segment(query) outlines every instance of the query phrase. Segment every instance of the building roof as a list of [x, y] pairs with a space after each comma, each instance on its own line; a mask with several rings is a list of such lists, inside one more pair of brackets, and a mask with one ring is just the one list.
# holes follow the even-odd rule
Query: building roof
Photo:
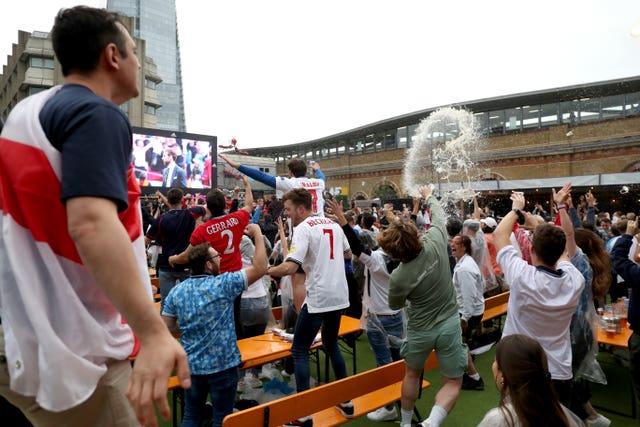
[[640, 75], [617, 79], [548, 89], [501, 96], [432, 107], [375, 122], [342, 132], [324, 137], [304, 142], [285, 145], [250, 149], [246, 150], [254, 156], [268, 155], [274, 152], [290, 150], [294, 147], [304, 151], [305, 147], [313, 147], [343, 140], [362, 137], [391, 129], [417, 124], [422, 119], [426, 117], [436, 110], [443, 107], [454, 107], [467, 109], [475, 113], [487, 111], [519, 107], [526, 105], [546, 104], [595, 97], [622, 94], [640, 91]]

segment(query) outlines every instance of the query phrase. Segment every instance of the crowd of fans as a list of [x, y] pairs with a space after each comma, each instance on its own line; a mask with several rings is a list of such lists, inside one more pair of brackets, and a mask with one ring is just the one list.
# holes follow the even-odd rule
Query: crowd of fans
[[[318, 195], [303, 189], [294, 190], [310, 196], [308, 218], [323, 217], [340, 225], [345, 238], [343, 278], [317, 295], [342, 289], [347, 293], [349, 309], [332, 303], [316, 323], [328, 331], [341, 312], [361, 319], [378, 366], [404, 358], [407, 371], [401, 404], [401, 424], [410, 425], [422, 367], [430, 351], [436, 349], [444, 384], [424, 425], [439, 426], [454, 406], [461, 389], [482, 391], [486, 385], [474, 366], [471, 350], [494, 328], [481, 322], [485, 297], [511, 291], [503, 335], [536, 340], [531, 346], [544, 349], [544, 359], [536, 359], [541, 381], [548, 380], [554, 401], [537, 403], [551, 406], [565, 425], [573, 425], [575, 418], [590, 426], [607, 426], [610, 421], [595, 411], [589, 401], [589, 381], [597, 372], [596, 309], [632, 296], [638, 250], [632, 214], [598, 212], [596, 196], [590, 191], [579, 197], [580, 203], [573, 204], [570, 183], [554, 194], [552, 213], [537, 204], [527, 213], [523, 193], [512, 193], [512, 210], [500, 216], [473, 200], [473, 209], [467, 216], [454, 209], [445, 213], [427, 185], [420, 189], [422, 197], [396, 211], [393, 204], [347, 209], [322, 190], [325, 179], [318, 163], [308, 167], [316, 177], [307, 178], [298, 159], [290, 166], [298, 188], [311, 179]], [[308, 276], [315, 264], [327, 271], [325, 255], [318, 247], [293, 256], [286, 248], [295, 247], [296, 207], [305, 203], [290, 191], [284, 194], [284, 200], [297, 200], [290, 208], [278, 198], [254, 201], [248, 181], [244, 180], [244, 222], [259, 224], [271, 268], [265, 277], [252, 283], [237, 300], [243, 302], [244, 311], [236, 310], [236, 337], [241, 338], [265, 333], [270, 305], [287, 304], [289, 332], [307, 331], [305, 342], [288, 371], [302, 377], [304, 385], [308, 380], [308, 339], [318, 331], [295, 323], [295, 319], [304, 309], [303, 320], [315, 303], [309, 301], [309, 288], [326, 285], [326, 274]], [[211, 227], [210, 217], [201, 214], [203, 200], [172, 189], [166, 198], [159, 193], [156, 206], [168, 205], [169, 212], [153, 215], [147, 237], [163, 247], [157, 262], [163, 300], [172, 286], [162, 284], [162, 258], [170, 259], [171, 267], [185, 270], [193, 229]], [[503, 393], [498, 417], [509, 424], [534, 408], [521, 408], [512, 386], [497, 385]], [[188, 228], [180, 231], [183, 243], [172, 249], [170, 230], [158, 239], [158, 225], [175, 215], [176, 208], [188, 219]], [[232, 197], [226, 199], [211, 217], [226, 220], [238, 210], [240, 190], [237, 186]], [[633, 242], [634, 247], [623, 250], [628, 264], [616, 271], [610, 253], [622, 235], [621, 245]], [[367, 414], [371, 421], [395, 420], [399, 414], [393, 404]], [[244, 245], [220, 246], [219, 253], [237, 246], [247, 267], [256, 246], [244, 235]], [[229, 165], [271, 185], [287, 177], [272, 177], [238, 164]], [[260, 387], [256, 370], [241, 380]], [[481, 425], [496, 425], [496, 412], [489, 413]], [[319, 195], [325, 203], [322, 213], [314, 209], [313, 201]], [[291, 421], [290, 425], [311, 425], [311, 417]], [[343, 362], [336, 358], [337, 378], [344, 377]], [[631, 299], [629, 321], [632, 326], [635, 301]], [[342, 410], [348, 417], [351, 403], [346, 401]], [[336, 337], [328, 336], [323, 341], [333, 346]], [[215, 188], [206, 198], [207, 207], [212, 193], [225, 194]], [[171, 204], [171, 195], [183, 205]], [[288, 280], [300, 275], [300, 282]], [[302, 365], [301, 373], [294, 366]]]
[[[209, 416], [217, 427], [232, 410], [239, 381], [237, 339], [263, 333], [268, 322], [270, 293], [288, 309], [284, 326], [292, 328], [293, 371], [297, 392], [310, 388], [309, 348], [321, 328], [322, 343], [338, 380], [348, 375], [337, 341], [342, 313], [361, 318], [378, 365], [402, 359], [405, 365], [400, 404], [401, 427], [411, 426], [423, 365], [433, 350], [444, 381], [422, 426], [439, 427], [454, 407], [462, 389], [481, 392], [485, 386], [473, 363], [470, 348], [486, 332], [481, 313], [485, 297], [509, 290], [508, 312], [492, 371], [501, 401], [480, 422], [480, 426], [607, 426], [611, 423], [590, 405], [589, 382], [599, 380], [596, 310], [610, 311], [610, 301], [623, 308], [632, 332], [629, 341], [629, 369], [636, 402], [640, 399], [640, 302], [640, 248], [635, 214], [597, 212], [597, 199], [591, 191], [575, 196], [569, 183], [553, 194], [549, 212], [539, 203], [528, 213], [523, 193], [513, 191], [508, 212], [493, 212], [476, 201], [469, 217], [454, 210], [447, 215], [427, 184], [419, 189], [421, 197], [395, 211], [393, 205], [347, 210], [324, 191], [326, 179], [318, 163], [290, 160], [290, 177], [274, 177], [220, 156], [243, 175], [244, 199], [240, 208], [240, 186], [229, 200], [220, 189], [212, 189], [203, 197], [185, 197], [181, 189], [172, 188], [140, 213], [139, 184], [154, 166], [165, 187], [203, 187], [207, 151], [192, 142], [182, 148], [136, 140], [132, 146], [130, 123], [118, 106], [139, 94], [136, 43], [116, 15], [105, 10], [80, 6], [59, 11], [50, 35], [66, 83], [29, 97], [12, 110], [0, 137], [0, 229], [0, 391], [3, 416], [16, 407], [35, 425], [157, 426], [156, 409], [164, 419], [170, 415], [165, 386], [174, 370], [185, 393], [184, 426], [198, 426]], [[144, 242], [148, 243], [160, 282], [161, 318], [152, 304]], [[276, 198], [254, 202], [248, 176], [276, 189]], [[397, 420], [398, 412], [390, 404], [366, 415], [372, 421]], [[354, 402], [346, 401], [335, 408], [348, 418], [354, 417]], [[312, 414], [288, 422], [286, 426], [313, 426]], [[244, 387], [261, 382], [250, 372], [244, 379]], [[188, 175], [178, 162], [181, 154], [189, 165]], [[155, 158], [145, 156], [155, 146]], [[212, 405], [205, 415], [208, 394]], [[169, 332], [181, 335], [179, 344]]]

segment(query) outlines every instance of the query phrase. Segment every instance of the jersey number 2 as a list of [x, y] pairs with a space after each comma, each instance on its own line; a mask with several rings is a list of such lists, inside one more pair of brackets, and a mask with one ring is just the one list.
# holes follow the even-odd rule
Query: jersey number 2
[[233, 245], [234, 236], [232, 231], [230, 230], [225, 230], [221, 232], [221, 235], [227, 237], [227, 246], [224, 251], [223, 254], [228, 254], [233, 253], [235, 249]]

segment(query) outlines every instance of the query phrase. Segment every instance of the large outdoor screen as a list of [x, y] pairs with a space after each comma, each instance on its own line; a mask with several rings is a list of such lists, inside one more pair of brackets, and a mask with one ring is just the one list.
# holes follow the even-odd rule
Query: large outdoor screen
[[216, 145], [217, 138], [212, 136], [144, 128], [137, 128], [133, 127], [133, 142], [132, 161], [137, 179], [144, 192], [145, 188], [167, 188], [174, 187], [192, 189], [207, 189], [217, 186], [216, 179], [214, 160], [217, 154]]

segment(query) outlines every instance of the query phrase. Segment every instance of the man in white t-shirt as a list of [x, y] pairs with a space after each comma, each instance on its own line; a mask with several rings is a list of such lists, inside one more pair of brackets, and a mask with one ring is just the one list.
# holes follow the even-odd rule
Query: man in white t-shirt
[[[504, 272], [505, 278], [510, 285], [510, 293], [507, 318], [502, 335], [522, 334], [538, 340], [546, 352], [552, 381], [561, 402], [567, 407], [570, 402], [572, 371], [572, 356], [569, 330], [572, 316], [576, 309], [584, 284], [584, 279], [580, 272], [573, 266], [565, 254], [566, 237], [562, 229], [551, 224], [542, 224], [535, 229], [531, 245], [531, 265], [518, 256], [509, 239], [511, 231], [525, 204], [524, 195], [517, 193], [511, 194], [512, 210], [503, 219], [493, 233], [497, 254], [497, 260]], [[558, 209], [566, 209], [566, 205], [558, 205]]]
[[[338, 346], [337, 339], [342, 310], [349, 306], [348, 289], [344, 266], [344, 255], [350, 253], [350, 247], [342, 229], [336, 222], [312, 214], [312, 196], [307, 190], [300, 188], [288, 192], [283, 196], [285, 213], [295, 227], [291, 246], [288, 256], [282, 264], [269, 268], [268, 274], [278, 277], [295, 274], [301, 266], [306, 274], [305, 286], [300, 286], [293, 282], [294, 302], [299, 313], [295, 329], [292, 350], [295, 368], [296, 387], [298, 392], [308, 390], [310, 377], [309, 356], [309, 349], [321, 327], [323, 346], [327, 356], [331, 359], [336, 379], [345, 378], [347, 374], [344, 360]], [[345, 402], [336, 407], [348, 418], [353, 417], [353, 403]], [[301, 419], [291, 421], [287, 426], [312, 426], [312, 420], [309, 416]]]

